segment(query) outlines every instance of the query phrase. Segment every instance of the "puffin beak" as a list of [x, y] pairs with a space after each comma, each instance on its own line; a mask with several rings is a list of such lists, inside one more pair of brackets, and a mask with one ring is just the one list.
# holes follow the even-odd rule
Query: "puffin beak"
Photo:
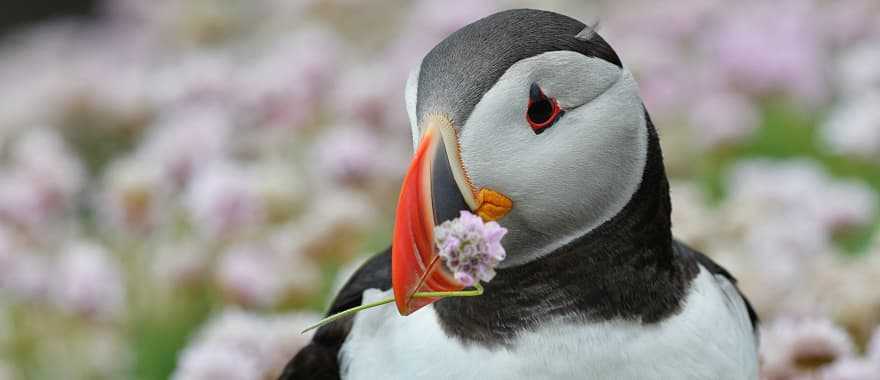
[[433, 232], [435, 225], [456, 218], [462, 210], [472, 211], [486, 220], [496, 220], [504, 216], [512, 207], [512, 202], [502, 194], [486, 188], [476, 191], [460, 162], [458, 140], [450, 119], [440, 115], [428, 115], [422, 139], [417, 148], [403, 182], [397, 206], [392, 246], [392, 288], [399, 313], [404, 316], [434, 302], [440, 298], [413, 297], [418, 292], [434, 292], [455, 291], [463, 289], [464, 285], [454, 279], [443, 264], [435, 248]]

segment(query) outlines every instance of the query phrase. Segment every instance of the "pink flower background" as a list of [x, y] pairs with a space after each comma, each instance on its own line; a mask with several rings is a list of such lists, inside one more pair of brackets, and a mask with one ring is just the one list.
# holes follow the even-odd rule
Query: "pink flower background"
[[880, 2], [873, 0], [800, 0], [727, 2], [720, 0], [529, 1], [195, 0], [107, 0], [93, 19], [59, 19], [25, 27], [0, 40], [0, 287], [0, 379], [271, 379], [309, 338], [298, 331], [318, 319], [334, 291], [363, 258], [388, 246], [394, 202], [412, 147], [402, 96], [408, 71], [436, 43], [461, 26], [503, 8], [532, 7], [556, 10], [590, 23], [599, 20], [601, 32], [638, 76], [645, 102], [660, 131], [672, 184], [674, 233], [729, 268], [762, 317], [762, 378], [769, 380], [802, 379], [855, 380], [880, 379], [880, 47]]

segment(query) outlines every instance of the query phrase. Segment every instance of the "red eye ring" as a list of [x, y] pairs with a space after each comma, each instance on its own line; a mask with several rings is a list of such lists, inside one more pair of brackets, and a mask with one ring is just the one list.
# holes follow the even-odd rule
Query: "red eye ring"
[[554, 98], [550, 98], [545, 95], [538, 85], [533, 83], [530, 89], [530, 93], [526, 115], [526, 119], [535, 134], [539, 134], [543, 132], [554, 124], [564, 112]]

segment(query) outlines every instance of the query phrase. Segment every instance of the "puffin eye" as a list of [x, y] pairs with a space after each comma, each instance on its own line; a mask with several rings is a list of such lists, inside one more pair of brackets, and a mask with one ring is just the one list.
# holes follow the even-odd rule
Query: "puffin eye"
[[536, 83], [531, 84], [527, 113], [526, 111], [526, 118], [535, 134], [539, 134], [543, 132], [554, 124], [564, 112], [561, 109], [555, 99], [547, 97]]

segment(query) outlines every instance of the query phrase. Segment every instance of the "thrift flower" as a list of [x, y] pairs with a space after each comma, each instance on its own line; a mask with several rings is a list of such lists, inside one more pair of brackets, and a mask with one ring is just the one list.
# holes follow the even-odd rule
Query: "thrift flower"
[[880, 86], [880, 51], [876, 50], [875, 42], [868, 40], [857, 43], [841, 52], [838, 56], [833, 66], [834, 75], [833, 79], [843, 100], [837, 104], [850, 102], [857, 100], [876, 91]]
[[151, 280], [169, 291], [188, 286], [198, 284], [208, 275], [212, 258], [211, 253], [204, 242], [197, 239], [184, 239], [163, 242], [150, 255], [150, 268]]
[[870, 339], [867, 350], [867, 354], [870, 359], [880, 363], [880, 325], [875, 330]]
[[280, 266], [279, 258], [269, 249], [256, 245], [240, 245], [232, 248], [221, 258], [217, 272], [217, 278], [218, 284], [226, 297], [233, 301], [247, 306], [266, 307], [274, 306], [280, 301], [284, 291], [284, 280], [277, 270]]
[[172, 379], [181, 380], [195, 380], [221, 378], [232, 380], [242, 380], [259, 378], [261, 374], [258, 361], [254, 358], [243, 354], [233, 348], [227, 347], [216, 348], [197, 346], [183, 352], [180, 359], [181, 363], [172, 375]]
[[762, 373], [764, 378], [771, 379], [789, 379], [818, 370], [824, 370], [824, 367], [834, 364], [838, 361], [853, 355], [855, 347], [851, 338], [845, 330], [830, 320], [818, 318], [799, 319], [789, 318], [781, 318], [761, 327], [761, 343], [760, 350], [763, 364]]
[[257, 314], [234, 309], [228, 309], [210, 319], [200, 330], [181, 353], [178, 359], [177, 367], [170, 378], [175, 380], [224, 379], [234, 380], [278, 378], [286, 362], [311, 340], [311, 334], [303, 335], [298, 333], [304, 327], [314, 322], [318, 317], [315, 313], [299, 312], [280, 314]]
[[59, 257], [52, 274], [52, 280], [50, 290], [50, 296], [55, 305], [64, 311], [72, 314], [104, 321], [120, 316], [124, 312], [126, 303], [126, 288], [124, 274], [119, 260], [110, 252], [103, 247], [87, 241], [73, 242]]
[[756, 106], [746, 97], [737, 93], [723, 93], [707, 94], [694, 101], [689, 118], [691, 125], [704, 147], [713, 147], [727, 143], [740, 142], [749, 136], [760, 125], [760, 115]]
[[316, 264], [309, 258], [301, 254], [295, 242], [288, 243], [279, 238], [270, 238], [267, 242], [259, 242], [240, 243], [233, 246], [220, 258], [215, 278], [220, 289], [228, 302], [247, 307], [266, 308], [273, 307], [285, 302], [304, 301], [319, 291], [320, 271]]
[[868, 360], [852, 358], [844, 358], [824, 369], [821, 373], [821, 379], [826, 380], [862, 380], [875, 379], [880, 373], [880, 364], [874, 363]]
[[18, 246], [11, 246], [19, 250], [15, 252], [6, 252], [5, 257], [0, 257], [0, 263], [4, 266], [0, 274], [0, 298], [26, 303], [44, 301], [51, 280], [50, 271], [50, 263], [46, 256], [27, 251], [23, 252]]
[[161, 166], [152, 161], [125, 158], [110, 163], [104, 174], [103, 184], [104, 188], [97, 204], [98, 212], [105, 224], [119, 231], [138, 233], [147, 233], [160, 224], [167, 208], [166, 198], [169, 190], [173, 185], [166, 180]]
[[218, 162], [197, 173], [189, 187], [184, 199], [185, 205], [198, 231], [205, 237], [213, 238], [226, 237], [242, 232], [249, 228], [262, 225], [265, 220], [265, 205], [257, 192], [254, 177], [252, 170], [233, 163]]
[[880, 92], [875, 91], [865, 93], [837, 103], [831, 110], [828, 118], [822, 127], [821, 136], [825, 144], [833, 153], [842, 154], [869, 159], [880, 157], [880, 111], [876, 107], [877, 102], [880, 101]]
[[329, 129], [315, 143], [314, 161], [319, 171], [318, 175], [327, 176], [334, 181], [345, 184], [361, 184], [376, 176], [380, 170], [382, 164], [385, 160], [381, 159], [387, 150], [380, 137], [367, 128], [363, 127], [338, 127]]
[[164, 174], [177, 186], [184, 187], [203, 171], [211, 169], [213, 164], [226, 158], [232, 149], [234, 123], [230, 113], [217, 106], [200, 105], [185, 107], [167, 112], [151, 126], [141, 141], [137, 153], [137, 159], [149, 162], [157, 162], [163, 169]]
[[507, 256], [500, 242], [507, 230], [494, 221], [486, 223], [479, 217], [467, 211], [462, 211], [459, 218], [445, 222], [435, 228], [435, 243], [448, 268], [452, 271], [455, 278], [466, 286], [472, 286], [478, 281], [489, 282], [495, 275], [495, 267]]

